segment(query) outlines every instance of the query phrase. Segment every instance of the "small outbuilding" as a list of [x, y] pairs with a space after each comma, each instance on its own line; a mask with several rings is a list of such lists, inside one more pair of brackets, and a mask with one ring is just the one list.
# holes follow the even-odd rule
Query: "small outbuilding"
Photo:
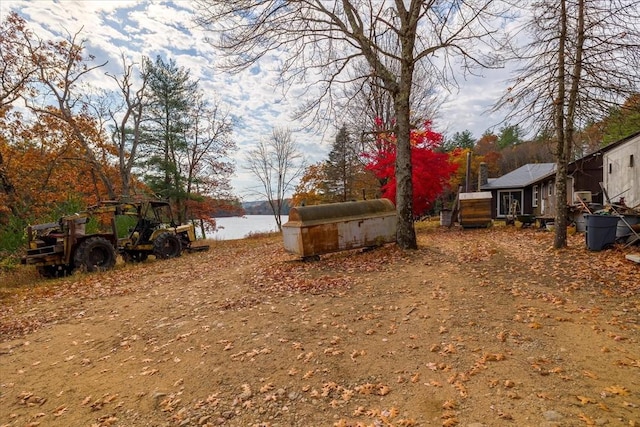
[[459, 193], [459, 223], [463, 228], [488, 227], [492, 224], [492, 192], [470, 192], [468, 193]]

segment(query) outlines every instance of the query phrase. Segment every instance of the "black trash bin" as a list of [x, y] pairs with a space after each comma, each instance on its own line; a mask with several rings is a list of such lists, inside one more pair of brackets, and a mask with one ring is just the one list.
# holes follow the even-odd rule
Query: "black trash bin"
[[585, 214], [586, 224], [586, 242], [588, 250], [599, 251], [615, 242], [617, 226], [619, 218], [618, 216], [608, 215], [601, 215]]

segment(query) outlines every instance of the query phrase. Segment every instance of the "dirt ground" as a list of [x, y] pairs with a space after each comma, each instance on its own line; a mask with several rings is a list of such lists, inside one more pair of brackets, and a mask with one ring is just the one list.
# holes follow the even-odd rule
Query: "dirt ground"
[[210, 251], [164, 261], [149, 260], [137, 265], [120, 264], [113, 271], [38, 282], [18, 289], [3, 289], [0, 309], [0, 426], [543, 426], [640, 426], [640, 266], [624, 259], [625, 253], [638, 252], [638, 247], [591, 252], [585, 248], [584, 235], [571, 236], [568, 250], [551, 250], [553, 236], [550, 232], [502, 227], [485, 230], [427, 229], [419, 231], [419, 250], [402, 252], [394, 244], [370, 251], [354, 251], [322, 256], [320, 261], [304, 262], [284, 252], [280, 236], [213, 243]]

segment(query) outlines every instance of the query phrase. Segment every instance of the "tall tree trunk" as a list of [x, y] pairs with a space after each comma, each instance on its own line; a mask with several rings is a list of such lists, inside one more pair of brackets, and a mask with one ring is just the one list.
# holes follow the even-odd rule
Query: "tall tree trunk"
[[[584, 0], [577, 0], [578, 7], [576, 43], [574, 63], [570, 76], [566, 76], [566, 60], [565, 51], [568, 33], [566, 0], [561, 0], [561, 28], [559, 44], [559, 97], [560, 102], [557, 111], [559, 115], [556, 123], [558, 139], [557, 143], [556, 202], [554, 248], [559, 249], [567, 246], [567, 239], [568, 212], [566, 208], [568, 202], [567, 197], [568, 165], [571, 158], [571, 152], [575, 128], [575, 118], [578, 101], [579, 87], [582, 70], [582, 64], [585, 30], [585, 13]], [[569, 81], [571, 85], [567, 95], [565, 79]]]
[[409, 93], [408, 88], [404, 88], [402, 81], [400, 84], [401, 88], [395, 97], [396, 125], [397, 129], [396, 166], [396, 207], [398, 216], [397, 229], [397, 244], [404, 249], [417, 249], [417, 242], [413, 219], [412, 201], [413, 197], [412, 174], [410, 133], [410, 112]]
[[15, 205], [15, 186], [12, 184], [5, 167], [3, 165], [3, 157], [0, 151], [0, 188], [7, 197], [7, 206], [10, 210], [14, 216], [18, 216], [18, 211]]
[[567, 172], [566, 149], [565, 118], [566, 86], [565, 88], [566, 70], [566, 65], [567, 15], [566, 0], [560, 0], [560, 23], [558, 44], [557, 91], [555, 102], [556, 152], [556, 189], [555, 194], [556, 198], [555, 229], [554, 248], [560, 248], [566, 246], [566, 213], [565, 204], [561, 205], [561, 199], [564, 199], [566, 205], [566, 184]]

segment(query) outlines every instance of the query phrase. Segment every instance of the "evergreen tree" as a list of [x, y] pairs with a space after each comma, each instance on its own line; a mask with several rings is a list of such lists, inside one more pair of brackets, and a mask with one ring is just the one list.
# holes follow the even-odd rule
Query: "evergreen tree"
[[508, 124], [503, 127], [500, 130], [497, 143], [499, 149], [501, 150], [507, 147], [518, 145], [522, 142], [523, 131], [521, 129], [519, 125], [510, 125]]
[[329, 154], [325, 169], [327, 181], [327, 188], [332, 197], [336, 201], [346, 201], [357, 198], [355, 186], [355, 179], [360, 166], [357, 151], [345, 125], [343, 125], [336, 136], [332, 149]]
[[157, 57], [155, 63], [146, 58], [144, 65], [145, 71], [148, 75], [148, 103], [145, 109], [144, 130], [147, 153], [145, 165], [147, 166], [146, 182], [157, 194], [175, 201], [179, 213], [183, 212], [183, 204], [187, 196], [186, 191], [185, 175], [182, 169], [181, 164], [188, 146], [185, 136], [188, 130], [190, 121], [190, 114], [194, 108], [197, 90], [197, 81], [191, 80], [189, 71], [176, 65], [174, 60], [165, 62], [161, 57]]
[[452, 151], [457, 148], [473, 150], [476, 141], [471, 131], [469, 130], [465, 130], [461, 132], [456, 132], [453, 137], [445, 141], [442, 146], [444, 152], [448, 152]]

